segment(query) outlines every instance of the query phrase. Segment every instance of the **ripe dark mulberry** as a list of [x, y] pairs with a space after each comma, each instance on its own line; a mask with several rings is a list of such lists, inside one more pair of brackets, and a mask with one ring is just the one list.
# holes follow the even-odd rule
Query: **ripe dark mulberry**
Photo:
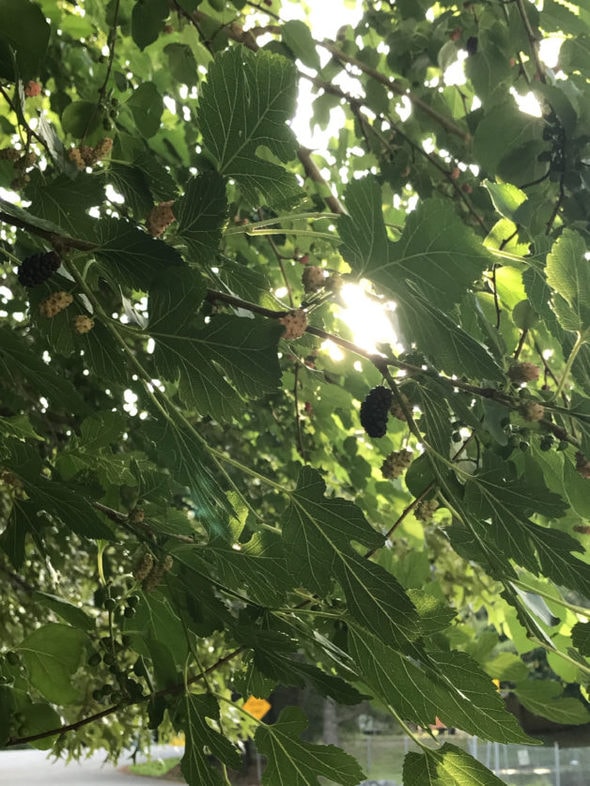
[[361, 405], [360, 412], [360, 418], [361, 424], [369, 436], [376, 438], [382, 437], [386, 434], [387, 421], [393, 395], [390, 389], [383, 386], [379, 386], [374, 388], [370, 391]]
[[21, 284], [26, 287], [33, 287], [42, 283], [51, 277], [57, 270], [61, 263], [60, 257], [54, 252], [43, 252], [27, 257], [20, 265], [18, 271], [18, 279]]

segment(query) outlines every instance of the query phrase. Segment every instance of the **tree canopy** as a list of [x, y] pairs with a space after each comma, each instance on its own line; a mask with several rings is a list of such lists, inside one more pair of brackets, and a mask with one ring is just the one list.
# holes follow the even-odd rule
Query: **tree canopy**
[[[256, 717], [246, 699], [269, 697], [277, 685], [310, 686], [322, 695], [351, 706], [370, 696], [410, 734], [439, 720], [491, 741], [533, 743], [503, 704], [508, 692], [528, 709], [564, 725], [590, 722], [590, 564], [586, 544], [590, 529], [590, 12], [583, 2], [403, 0], [364, 2], [358, 24], [341, 26], [334, 40], [318, 40], [305, 13], [291, 20], [279, 0], [0, 0], [0, 508], [0, 747], [27, 743], [76, 756], [103, 746], [114, 756], [137, 740], [183, 731], [187, 742], [181, 769], [191, 786], [227, 784], [225, 768], [239, 765], [241, 740], [252, 737], [265, 760], [264, 785], [318, 786], [320, 776], [343, 786], [357, 786], [364, 776], [356, 760], [336, 747], [308, 740], [302, 711], [288, 706], [272, 724]], [[500, 780], [461, 748], [420, 743], [422, 752], [407, 754], [404, 786], [492, 786]], [[323, 151], [300, 144], [291, 124], [297, 111], [328, 138]], [[359, 333], [385, 321], [390, 327], [367, 341]]]

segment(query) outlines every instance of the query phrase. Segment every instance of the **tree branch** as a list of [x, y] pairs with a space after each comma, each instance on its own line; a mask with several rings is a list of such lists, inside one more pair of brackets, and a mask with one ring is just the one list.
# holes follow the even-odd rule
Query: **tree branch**
[[544, 65], [540, 59], [539, 52], [539, 39], [532, 27], [526, 11], [524, 0], [516, 0], [516, 7], [523, 23], [529, 41], [532, 57], [535, 64], [537, 78], [543, 83], [546, 81]]
[[354, 66], [384, 86], [398, 96], [407, 98], [415, 108], [420, 110], [448, 132], [462, 139], [466, 143], [470, 141], [470, 134], [458, 126], [450, 119], [435, 110], [424, 101], [397, 83], [395, 79], [386, 76], [355, 57], [348, 55], [334, 44], [326, 41], [320, 41], [315, 44], [329, 50], [336, 59]]

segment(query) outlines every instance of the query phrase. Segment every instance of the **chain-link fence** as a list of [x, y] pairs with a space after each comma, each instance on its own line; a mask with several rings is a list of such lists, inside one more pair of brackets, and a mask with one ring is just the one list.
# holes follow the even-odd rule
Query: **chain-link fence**
[[[552, 744], [535, 746], [507, 745], [482, 741], [477, 738], [458, 733], [448, 736], [448, 741], [467, 751], [511, 786], [590, 786], [590, 747], [565, 747], [556, 742]], [[359, 733], [350, 735], [341, 740], [341, 746], [358, 759], [367, 776], [364, 786], [401, 786], [403, 762], [406, 753], [420, 750], [410, 739], [386, 733]], [[440, 741], [447, 741], [446, 733]]]

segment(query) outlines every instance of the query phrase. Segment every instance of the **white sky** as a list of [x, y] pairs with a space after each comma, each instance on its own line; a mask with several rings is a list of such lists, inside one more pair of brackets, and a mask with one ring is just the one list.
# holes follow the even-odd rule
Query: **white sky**
[[[362, 16], [361, 0], [309, 0], [310, 12], [310, 24], [313, 37], [317, 40], [328, 39], [334, 40], [340, 27], [344, 25], [355, 25]], [[340, 116], [337, 110], [333, 110], [329, 131], [323, 131], [317, 127], [313, 129], [310, 126], [310, 112], [306, 108], [313, 100], [311, 84], [306, 80], [300, 80], [297, 112], [291, 123], [293, 130], [301, 144], [312, 149], [323, 150], [327, 140], [333, 135], [343, 121], [344, 115]], [[300, 3], [289, 0], [281, 7], [281, 18], [285, 21], [296, 19], [306, 20]], [[326, 50], [320, 50], [319, 54], [324, 63], [330, 56]]]

